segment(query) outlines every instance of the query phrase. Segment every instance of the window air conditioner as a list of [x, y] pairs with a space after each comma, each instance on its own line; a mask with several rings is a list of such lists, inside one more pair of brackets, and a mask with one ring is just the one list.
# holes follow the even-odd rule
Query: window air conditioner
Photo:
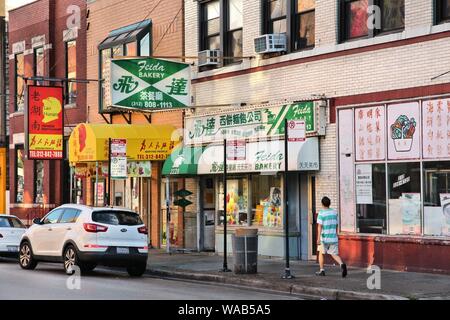
[[206, 66], [214, 66], [219, 64], [220, 63], [219, 58], [220, 54], [220, 50], [214, 49], [216, 50], [208, 50], [200, 51], [198, 54], [198, 65], [199, 67]]
[[258, 55], [259, 54], [278, 52], [282, 52], [287, 50], [286, 45], [287, 41], [286, 34], [282, 33], [280, 34], [268, 34], [258, 37], [254, 39], [255, 51]]

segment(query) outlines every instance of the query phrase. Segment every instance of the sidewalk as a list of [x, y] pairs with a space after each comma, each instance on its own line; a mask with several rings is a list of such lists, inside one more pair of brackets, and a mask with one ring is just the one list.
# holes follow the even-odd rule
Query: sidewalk
[[[399, 299], [450, 299], [450, 276], [421, 273], [416, 273], [381, 270], [381, 290], [371, 290], [367, 288], [367, 280], [370, 276], [364, 268], [349, 268], [349, 275], [345, 279], [341, 277], [340, 268], [336, 266], [326, 266], [327, 277], [318, 277], [314, 273], [319, 268], [314, 262], [298, 261], [291, 261], [291, 272], [296, 278], [291, 280], [284, 280], [280, 278], [284, 271], [285, 260], [280, 259], [265, 259], [258, 257], [258, 275], [237, 275], [233, 272], [227, 273], [219, 272], [223, 265], [223, 257], [212, 253], [176, 253], [168, 254], [162, 250], [152, 249], [149, 253], [149, 259], [147, 273], [153, 275], [204, 281], [209, 281], [269, 290], [273, 290], [291, 294], [319, 296], [328, 299], [368, 299], [372, 300]], [[228, 268], [233, 270], [233, 258], [228, 256]]]

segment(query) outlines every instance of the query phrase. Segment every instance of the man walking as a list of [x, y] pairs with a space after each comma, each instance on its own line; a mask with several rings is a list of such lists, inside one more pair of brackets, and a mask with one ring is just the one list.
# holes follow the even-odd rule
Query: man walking
[[318, 237], [317, 241], [319, 256], [320, 271], [315, 274], [319, 276], [325, 276], [324, 263], [324, 254], [330, 254], [335, 261], [340, 265], [342, 272], [342, 277], [347, 277], [347, 266], [342, 260], [339, 255], [338, 236], [338, 214], [336, 210], [330, 208], [331, 201], [328, 197], [324, 197], [321, 202], [323, 207], [319, 212], [317, 220], [318, 226]]

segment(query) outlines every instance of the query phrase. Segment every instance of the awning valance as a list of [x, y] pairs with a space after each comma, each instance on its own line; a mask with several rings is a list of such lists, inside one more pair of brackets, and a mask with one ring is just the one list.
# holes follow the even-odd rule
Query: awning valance
[[201, 155], [205, 147], [177, 147], [167, 159], [164, 164], [162, 171], [162, 176], [173, 175], [184, 175], [182, 176], [196, 175], [198, 170], [198, 162]]
[[176, 146], [180, 143], [182, 138], [176, 128], [172, 125], [134, 124], [130, 125], [126, 124], [79, 124], [71, 134], [69, 142], [69, 159], [71, 163], [101, 161], [108, 161], [109, 139], [127, 139], [127, 156], [129, 160], [140, 161], [166, 160]]

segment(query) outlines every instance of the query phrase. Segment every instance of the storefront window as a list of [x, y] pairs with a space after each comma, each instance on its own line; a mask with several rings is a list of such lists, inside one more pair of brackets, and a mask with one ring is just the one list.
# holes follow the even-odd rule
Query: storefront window
[[272, 228], [282, 227], [282, 207], [281, 178], [277, 175], [256, 175], [252, 177], [252, 225], [257, 226], [262, 226]]
[[363, 233], [368, 233], [385, 234], [387, 229], [386, 216], [386, 164], [358, 164], [356, 167], [356, 181], [357, 221], [358, 232]]
[[[227, 205], [226, 209], [227, 215], [227, 221], [228, 225], [248, 225], [248, 178], [229, 178], [227, 181]], [[223, 224], [223, 193], [224, 195], [223, 186], [223, 182], [219, 182], [219, 215], [218, 224], [221, 225]]]
[[424, 162], [424, 232], [426, 235], [445, 236], [450, 236], [450, 162]]
[[[176, 198], [174, 194], [180, 189], [178, 181], [170, 180], [169, 183], [169, 198], [170, 216], [169, 225], [170, 245], [178, 245], [178, 240], [177, 236], [178, 232], [178, 206], [173, 205]], [[167, 229], [167, 205], [166, 201], [167, 197], [167, 183], [165, 179], [162, 183], [161, 190], [162, 226], [162, 245], [167, 245], [166, 227]]]
[[389, 216], [390, 234], [421, 234], [421, 184], [420, 163], [406, 162], [408, 163], [397, 163], [388, 165], [389, 183]]

